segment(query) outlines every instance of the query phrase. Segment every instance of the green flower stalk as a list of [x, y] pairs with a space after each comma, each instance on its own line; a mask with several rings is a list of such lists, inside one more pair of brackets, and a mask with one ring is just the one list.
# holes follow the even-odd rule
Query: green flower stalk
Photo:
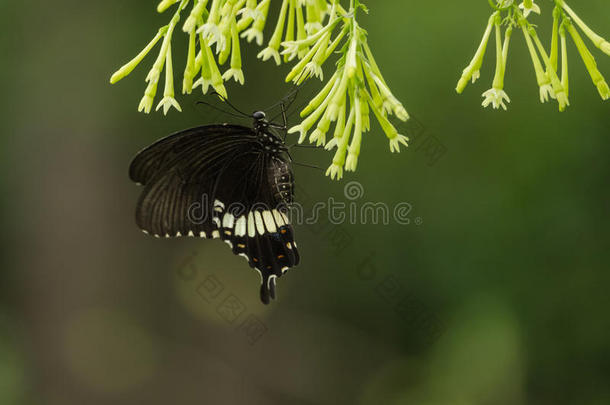
[[[390, 89], [380, 70], [367, 41], [367, 34], [357, 21], [358, 11], [369, 12], [359, 0], [349, 0], [349, 8], [344, 8], [338, 0], [278, 0], [280, 8], [268, 42], [256, 57], [265, 61], [273, 60], [276, 65], [290, 62], [294, 65], [285, 80], [299, 85], [309, 78], [317, 78], [324, 82], [325, 77], [331, 77], [301, 113], [302, 121], [288, 131], [299, 134], [299, 144], [306, 141], [329, 150], [337, 148], [327, 175], [334, 179], [341, 179], [344, 171], [356, 171], [365, 132], [371, 131], [371, 116], [375, 116], [388, 140], [391, 152], [399, 152], [401, 146], [408, 146], [408, 138], [400, 134], [389, 118], [392, 114], [403, 122], [409, 118], [407, 111]], [[188, 36], [188, 48], [182, 81], [182, 94], [189, 94], [200, 86], [204, 95], [212, 89], [223, 97], [228, 98], [226, 83], [233, 80], [240, 84], [245, 82], [242, 66], [241, 40], [263, 44], [265, 28], [268, 22], [271, 0], [161, 0], [157, 7], [158, 12], [164, 12], [177, 5], [169, 24], [163, 27], [138, 55], [112, 75], [110, 82], [115, 83], [130, 74], [160, 42], [160, 51], [146, 79], [147, 85], [138, 110], [150, 114], [153, 106], [161, 73], [165, 70], [165, 85], [163, 97], [155, 108], [167, 114], [172, 107], [181, 112], [180, 103], [175, 99], [172, 51], [171, 46], [175, 29], [183, 12], [187, 15], [181, 30]], [[324, 68], [333, 59], [332, 74], [325, 75]], [[327, 141], [327, 134], [333, 130], [331, 139]], [[230, 67], [222, 68], [229, 61]], [[190, 10], [185, 12], [190, 3]]]
[[[307, 139], [307, 133], [316, 126], [309, 138], [309, 142], [330, 149], [336, 148], [335, 157], [326, 174], [333, 179], [341, 179], [345, 171], [356, 171], [364, 132], [370, 130], [370, 111], [376, 117], [388, 139], [391, 152], [400, 152], [400, 146], [408, 146], [408, 138], [400, 134], [387, 117], [393, 115], [405, 121], [410, 117], [402, 105], [392, 93], [382, 75], [366, 40], [366, 33], [356, 21], [356, 11], [359, 7], [356, 1], [355, 8], [347, 14], [341, 13], [335, 3], [328, 12], [329, 19], [326, 25], [318, 28], [314, 33], [300, 40], [284, 42], [282, 53], [297, 57], [302, 50], [308, 50], [287, 76], [286, 80], [298, 83], [311, 76], [316, 76], [322, 79], [322, 65], [345, 38], [335, 73], [324, 87], [302, 111], [303, 122], [291, 128], [288, 133], [299, 133], [299, 144]], [[326, 144], [326, 135], [334, 122], [335, 126], [333, 138]]]
[[565, 28], [565, 24], [570, 22], [566, 19], [561, 25], [559, 29], [559, 34], [561, 43], [562, 61], [562, 77], [561, 82], [565, 92], [569, 98], [569, 71], [567, 49], [567, 44]]
[[[503, 101], [510, 102], [510, 99], [503, 89], [504, 87], [504, 80], [506, 63], [504, 56], [504, 50], [502, 44], [501, 23], [499, 14], [497, 14], [494, 22], [496, 37], [496, 70], [492, 86], [493, 87], [481, 95], [486, 98], [482, 103], [483, 108], [491, 104], [495, 110], [501, 107], [505, 110], [508, 109]], [[508, 42], [506, 42], [506, 51], [508, 48]]]
[[607, 83], [597, 67], [597, 65], [593, 56], [588, 49], [581, 36], [572, 24], [567, 24], [567, 29], [573, 40], [589, 73], [594, 84], [597, 88], [599, 93], [603, 100], [610, 98], [610, 90]]
[[487, 46], [498, 12], [494, 12], [490, 17], [480, 45], [476, 52], [474, 57], [468, 66], [464, 70], [461, 77], [458, 82], [456, 89], [457, 93], [461, 94], [471, 79], [473, 84], [480, 76], [480, 69], [482, 65]]
[[[525, 0], [517, 6], [515, 0], [488, 0], [493, 9], [480, 45], [473, 59], [463, 72], [457, 84], [456, 91], [461, 94], [470, 80], [474, 83], [479, 77], [487, 45], [493, 28], [496, 33], [496, 68], [492, 88], [483, 94], [485, 98], [482, 106], [507, 109], [504, 101], [510, 101], [503, 89], [503, 79], [506, 71], [509, 42], [513, 27], [518, 27], [522, 30], [536, 76], [541, 104], [555, 98], [561, 112], [570, 105], [569, 100], [568, 54], [566, 41], [567, 33], [571, 36], [588, 71], [603, 100], [610, 98], [610, 89], [598, 68], [593, 56], [576, 28], [580, 28], [596, 47], [610, 56], [610, 43], [592, 30], [584, 22], [567, 4], [564, 0], [554, 0], [553, 18], [550, 50], [547, 52], [538, 35], [535, 26], [529, 22], [528, 17], [533, 13], [541, 15], [541, 8], [532, 0]], [[504, 43], [500, 54], [501, 26], [505, 26]], [[560, 52], [558, 48], [561, 44], [561, 79], [558, 72]]]
[[555, 70], [552, 68], [551, 61], [544, 48], [534, 28], [530, 24], [529, 31], [529, 35], [533, 38], [538, 50], [542, 57], [545, 63], [551, 82], [551, 86], [556, 99], [559, 105], [559, 111], [564, 111], [567, 105], [569, 107], [569, 101], [561, 83]]
[[165, 73], [166, 71], [165, 84], [164, 97], [159, 103], [156, 109], [157, 111], [162, 108], [165, 115], [167, 115], [167, 113], [172, 106], [181, 112], [182, 111], [180, 106], [174, 97], [173, 71], [171, 55], [171, 48], [169, 48], [166, 54], [166, 66]]
[[280, 45], [282, 41], [282, 36], [289, 6], [291, 11], [291, 16], [294, 16], [294, 9], [296, 2], [289, 0], [283, 0], [280, 13], [276, 27], [267, 47], [256, 56], [265, 61], [273, 57], [278, 67], [281, 63], [281, 60], [279, 52]]
[[552, 87], [550, 77], [548, 73], [544, 71], [535, 46], [532, 40], [529, 28], [525, 20], [521, 20], [521, 26], [524, 36], [530, 55], [535, 72], [538, 85], [539, 86], [540, 102], [544, 103], [548, 101], [549, 97], [555, 99], [556, 97]]
[[[551, 49], [550, 54], [551, 66], [556, 72], [558, 63], [558, 36], [561, 14], [561, 8], [558, 6], [556, 6], [553, 11], [553, 23], [552, 30]], [[546, 73], [549, 74], [549, 72]]]
[[575, 22], [579, 27], [594, 44], [598, 48], [608, 55], [610, 55], [610, 43], [587, 26], [584, 22], [568, 5], [565, 1], [557, 1]]

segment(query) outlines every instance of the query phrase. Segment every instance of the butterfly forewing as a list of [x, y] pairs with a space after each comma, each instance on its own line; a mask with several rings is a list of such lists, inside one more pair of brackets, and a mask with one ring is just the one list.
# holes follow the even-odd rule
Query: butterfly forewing
[[141, 229], [157, 237], [189, 236], [221, 239], [231, 246], [233, 253], [245, 257], [261, 276], [261, 300], [266, 303], [275, 296], [275, 279], [300, 262], [294, 239], [294, 232], [286, 214], [287, 205], [292, 202], [294, 183], [290, 162], [283, 152], [283, 143], [272, 134], [237, 125], [210, 125], [191, 129], [163, 138], [139, 153], [130, 166], [130, 179], [144, 186], [136, 211], [136, 222]]

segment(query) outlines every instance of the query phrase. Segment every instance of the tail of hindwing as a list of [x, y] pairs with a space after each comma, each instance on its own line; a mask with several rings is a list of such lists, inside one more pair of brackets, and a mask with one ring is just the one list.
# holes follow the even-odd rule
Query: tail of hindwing
[[261, 277], [261, 287], [260, 291], [261, 299], [264, 303], [268, 303], [270, 299], [275, 298], [275, 281], [292, 267], [298, 265], [300, 259], [294, 239], [294, 231], [286, 215], [278, 210], [254, 210], [238, 214], [229, 212], [218, 213], [216, 222], [219, 226], [220, 237], [231, 247], [234, 254], [244, 257], [248, 261], [249, 265], [257, 271]]

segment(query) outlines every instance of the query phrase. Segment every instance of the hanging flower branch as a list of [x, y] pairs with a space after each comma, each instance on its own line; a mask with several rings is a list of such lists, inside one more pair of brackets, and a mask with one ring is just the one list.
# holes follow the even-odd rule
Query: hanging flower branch
[[[469, 65], [465, 68], [456, 88], [457, 92], [461, 94], [470, 81], [475, 82], [480, 76], [479, 71], [482, 65], [487, 46], [493, 31], [495, 32], [496, 58], [496, 68], [492, 88], [483, 93], [483, 108], [491, 105], [496, 109], [501, 107], [506, 111], [510, 99], [504, 90], [504, 79], [510, 42], [514, 29], [521, 31], [529, 51], [539, 89], [540, 103], [553, 99], [557, 101], [560, 111], [564, 111], [569, 104], [569, 91], [567, 39], [568, 34], [576, 46], [594, 84], [603, 100], [610, 98], [610, 88], [598, 69], [594, 58], [576, 27], [580, 29], [592, 43], [606, 54], [610, 56], [610, 43], [596, 33], [562, 0], [554, 0], [553, 23], [551, 45], [548, 53], [538, 36], [535, 26], [528, 19], [531, 13], [541, 14], [540, 7], [531, 0], [525, 0], [519, 5], [513, 0], [488, 0], [494, 10], [489, 19], [480, 45]], [[561, 45], [561, 72], [558, 71], [559, 45]]]
[[[388, 139], [391, 152], [400, 152], [400, 145], [407, 146], [408, 138], [399, 134], [388, 117], [394, 115], [405, 122], [409, 117], [404, 107], [392, 93], [383, 77], [367, 42], [367, 33], [356, 21], [358, 11], [369, 12], [358, 0], [350, 0], [349, 10], [344, 9], [337, 0], [283, 0], [274, 30], [265, 48], [257, 54], [262, 61], [272, 60], [277, 64], [293, 62], [294, 66], [285, 80], [300, 84], [311, 76], [324, 80], [323, 67], [333, 54], [338, 54], [334, 72], [321, 90], [301, 113], [303, 120], [300, 124], [290, 129], [288, 133], [300, 133], [299, 144], [307, 140], [328, 150], [336, 149], [332, 164], [325, 174], [333, 179], [341, 179], [344, 171], [356, 171], [364, 132], [370, 131], [371, 112], [379, 122]], [[171, 42], [183, 13], [188, 15], [181, 28], [189, 37], [187, 59], [183, 77], [182, 93], [189, 94], [199, 86], [205, 95], [210, 89], [227, 98], [226, 82], [232, 79], [240, 84], [244, 83], [240, 45], [242, 39], [262, 45], [271, 0], [166, 0], [162, 0], [156, 9], [161, 13], [178, 3], [169, 24], [161, 28], [148, 45], [133, 59], [112, 75], [110, 82], [115, 83], [130, 74], [133, 70], [156, 45], [161, 42], [159, 54], [146, 78], [147, 86], [138, 110], [149, 114], [153, 107], [160, 75], [165, 68], [165, 88], [163, 97], [155, 108], [166, 113], [173, 107], [181, 111], [174, 94]], [[222, 75], [219, 67], [228, 61], [230, 66]], [[333, 137], [327, 142], [326, 135], [334, 124]], [[190, 12], [185, 12], [191, 2]]]

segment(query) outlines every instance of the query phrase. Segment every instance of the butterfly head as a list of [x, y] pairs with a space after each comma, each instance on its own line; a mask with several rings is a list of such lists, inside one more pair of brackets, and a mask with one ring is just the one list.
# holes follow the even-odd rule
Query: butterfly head
[[257, 111], [252, 114], [252, 117], [254, 121], [253, 127], [257, 133], [264, 132], [265, 132], [267, 128], [269, 123], [266, 119], [266, 114], [262, 111]]
[[266, 123], [266, 114], [262, 111], [257, 111], [252, 114], [252, 117], [255, 121], [255, 123]]

